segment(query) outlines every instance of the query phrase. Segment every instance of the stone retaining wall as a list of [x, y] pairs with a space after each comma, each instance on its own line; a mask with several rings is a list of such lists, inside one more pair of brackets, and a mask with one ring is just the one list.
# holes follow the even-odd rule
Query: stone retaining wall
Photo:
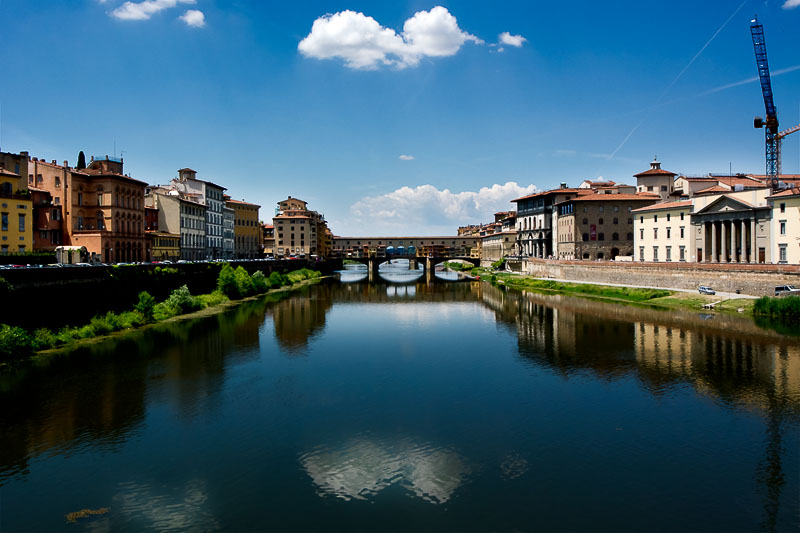
[[536, 277], [598, 282], [671, 288], [695, 289], [700, 285], [707, 285], [719, 291], [734, 292], [738, 289], [744, 294], [759, 296], [773, 296], [775, 285], [791, 284], [800, 287], [800, 266], [796, 265], [683, 263], [671, 263], [595, 261], [563, 261], [532, 259], [521, 260], [521, 272]]

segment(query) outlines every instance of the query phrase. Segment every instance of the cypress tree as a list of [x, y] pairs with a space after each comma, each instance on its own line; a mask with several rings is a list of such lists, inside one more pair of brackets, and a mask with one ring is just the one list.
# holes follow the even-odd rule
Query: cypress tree
[[78, 159], [76, 169], [78, 170], [85, 169], [86, 167], [85, 156], [83, 151], [80, 151], [78, 155]]

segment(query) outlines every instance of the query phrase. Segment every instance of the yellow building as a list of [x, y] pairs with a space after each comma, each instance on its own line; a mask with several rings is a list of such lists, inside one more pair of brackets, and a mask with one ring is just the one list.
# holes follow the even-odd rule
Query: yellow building
[[800, 188], [795, 187], [777, 193], [767, 197], [768, 203], [771, 207], [772, 213], [772, 248], [772, 256], [775, 262], [782, 264], [800, 264]]
[[34, 222], [33, 217], [33, 206], [27, 186], [27, 181], [18, 174], [0, 166], [0, 254], [33, 252], [33, 237], [32, 226]]
[[180, 259], [180, 235], [161, 231], [147, 231], [148, 244], [152, 261], [162, 261], [169, 260], [174, 262]]
[[245, 259], [251, 259], [260, 257], [263, 251], [263, 231], [259, 221], [259, 205], [253, 204], [247, 202], [234, 200], [225, 195], [225, 206], [234, 210], [234, 258]]

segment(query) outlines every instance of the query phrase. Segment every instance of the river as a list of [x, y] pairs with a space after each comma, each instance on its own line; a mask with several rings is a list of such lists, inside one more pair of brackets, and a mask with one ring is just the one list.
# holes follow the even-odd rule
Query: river
[[[329, 280], [280, 298], [273, 295], [245, 303], [222, 314], [159, 325], [67, 351], [45, 363], [0, 375], [0, 531], [416, 530], [447, 531], [797, 531], [800, 523], [800, 352], [797, 340], [738, 321], [593, 302], [576, 298], [502, 291], [483, 282], [426, 282], [424, 276], [404, 283]], [[86, 509], [100, 512], [68, 522], [66, 515]]]

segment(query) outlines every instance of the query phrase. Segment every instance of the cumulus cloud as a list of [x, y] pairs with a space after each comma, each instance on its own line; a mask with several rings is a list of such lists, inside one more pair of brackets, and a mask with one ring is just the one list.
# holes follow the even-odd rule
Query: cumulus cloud
[[528, 40], [520, 35], [512, 35], [508, 32], [504, 32], [498, 35], [499, 44], [507, 45], [516, 47], [520, 47]]
[[385, 66], [393, 66], [400, 69], [417, 66], [423, 57], [442, 57], [455, 55], [466, 41], [471, 41], [477, 44], [483, 44], [482, 40], [460, 29], [454, 16], [445, 7], [437, 6], [428, 11], [419, 11], [404, 22], [402, 34], [382, 26], [373, 18], [362, 13], [348, 10], [326, 15], [315, 20], [310, 33], [298, 44], [298, 50], [303, 56], [319, 59], [341, 58], [349, 68], [370, 70]]
[[797, 7], [800, 6], [800, 0], [786, 0], [782, 7], [784, 9], [792, 9]]
[[189, 27], [201, 28], [205, 26], [205, 20], [204, 13], [199, 10], [187, 10], [179, 19], [186, 23]]
[[152, 15], [156, 14], [166, 9], [172, 8], [180, 4], [195, 4], [197, 0], [144, 0], [140, 2], [127, 1], [123, 4], [112, 11], [110, 15], [115, 18], [122, 20], [146, 20], [150, 19]]
[[[427, 234], [454, 235], [458, 226], [491, 221], [495, 212], [509, 210], [514, 206], [509, 202], [518, 197], [533, 193], [538, 189], [534, 185], [522, 186], [510, 180], [504, 184], [497, 184], [474, 191], [453, 192], [448, 189], [440, 190], [432, 185], [423, 185], [412, 188], [406, 186], [386, 194], [363, 198], [350, 207], [351, 218], [348, 222], [351, 228], [370, 228], [370, 232], [378, 234], [418, 234], [420, 226], [426, 228]], [[349, 228], [342, 228], [350, 233]]]
[[403, 154], [399, 156], [399, 159], [406, 161], [414, 160], [416, 158], [412, 155], [409, 155]]

